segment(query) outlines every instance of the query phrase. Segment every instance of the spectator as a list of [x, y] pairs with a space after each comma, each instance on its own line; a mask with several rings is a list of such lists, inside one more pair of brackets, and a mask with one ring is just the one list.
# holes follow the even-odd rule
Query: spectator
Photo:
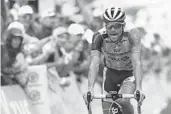
[[22, 24], [18, 22], [13, 22], [8, 26], [6, 40], [4, 44], [1, 45], [1, 50], [2, 48], [1, 55], [1, 62], [2, 60], [1, 66], [2, 72], [1, 70], [2, 76], [2, 85], [5, 85], [12, 84], [16, 83], [16, 79], [15, 75], [17, 75], [21, 73], [25, 68], [26, 66], [24, 64], [20, 64], [20, 61], [18, 61], [18, 55], [20, 59], [21, 58], [24, 58], [24, 54], [23, 56], [22, 51], [23, 34], [22, 30], [18, 28], [18, 26], [22, 26]]
[[103, 27], [103, 23], [102, 18], [101, 16], [103, 11], [102, 12], [100, 8], [96, 8], [92, 11], [93, 13], [93, 20], [91, 24], [91, 30], [93, 30], [95, 32], [101, 28]]
[[47, 51], [43, 53], [42, 50], [43, 49], [36, 44], [38, 43], [34, 43], [30, 44], [27, 44], [25, 47], [25, 51], [27, 54], [27, 61], [29, 64], [30, 65], [38, 65], [45, 64], [45, 63], [47, 60], [49, 56], [52, 52], [53, 51], [47, 50]]
[[161, 74], [162, 66], [161, 68], [162, 62], [161, 64], [162, 54], [163, 48], [162, 44], [162, 40], [159, 34], [158, 33], [154, 33], [153, 35], [155, 40], [152, 44], [152, 56], [154, 60], [159, 60], [157, 61], [152, 62], [154, 63], [154, 70], [153, 68], [154, 72], [155, 74], [156, 72], [156, 76], [159, 76], [160, 72]]
[[14, 22], [12, 21], [17, 21], [18, 19], [18, 11], [15, 9], [10, 9], [9, 12], [9, 23]]
[[[27, 55], [27, 62], [31, 65], [37, 65], [46, 64], [48, 68], [49, 68], [60, 66], [60, 62], [58, 62], [59, 58], [55, 56], [57, 56], [59, 55], [55, 52], [55, 50], [56, 42], [53, 37], [53, 36], [49, 37], [48, 37], [44, 39], [36, 41], [32, 43], [30, 43], [26, 45], [25, 46], [25, 51]], [[57, 58], [56, 60], [54, 59], [52, 61], [48, 61], [48, 60], [51, 55], [53, 55], [55, 59], [56, 58]]]
[[56, 14], [54, 10], [52, 9], [48, 10], [47, 10], [41, 14], [40, 20], [41, 26], [41, 30], [38, 35], [37, 37], [40, 39], [42, 39], [46, 37], [51, 36], [54, 28], [58, 27], [60, 23], [59, 20], [59, 19]]
[[26, 34], [29, 34], [27, 35], [37, 37], [37, 35], [41, 29], [40, 24], [36, 21], [35, 20], [35, 16], [36, 16], [33, 11], [32, 7], [28, 5], [25, 5], [21, 7], [21, 9], [20, 7], [18, 12], [19, 18], [19, 20], [24, 26]]
[[61, 47], [65, 45], [63, 44], [65, 44], [68, 39], [69, 41], [69, 34], [67, 30], [67, 28], [63, 27], [60, 27], [56, 28], [53, 32], [53, 37], [57, 39], [57, 45]]
[[[84, 48], [86, 44], [85, 43], [86, 41], [84, 40], [80, 42], [79, 43], [76, 48], [74, 52], [74, 56], [76, 57], [77, 55], [77, 59], [75, 58], [76, 59], [74, 64], [73, 65], [73, 71], [76, 75], [77, 76], [77, 80], [78, 84], [82, 84], [81, 83], [82, 81], [82, 77], [86, 77], [87, 79], [88, 75], [88, 68], [90, 61], [89, 50], [88, 50]], [[77, 86], [80, 87], [79, 85]]]
[[82, 39], [82, 37], [85, 31], [84, 30], [83, 26], [80, 24], [72, 23], [74, 24], [71, 24], [68, 28], [68, 32], [70, 35], [70, 37], [66, 44], [64, 46], [66, 51], [69, 50], [67, 51], [71, 51], [75, 49], [77, 45]]
[[[58, 71], [65, 65], [63, 56], [61, 57], [58, 50], [58, 43], [56, 41], [57, 37], [65, 32], [60, 30], [61, 26], [58, 30], [57, 28], [54, 32], [52, 37], [48, 37], [52, 39], [40, 48], [39, 47], [37, 44], [38, 43], [34, 43], [26, 45], [25, 47], [27, 54], [27, 61], [29, 64], [30, 65], [40, 65], [45, 64], [47, 66], [48, 70], [49, 87], [54, 91], [56, 91], [52, 85], [53, 85], [53, 82], [57, 81], [56, 85], [58, 82], [59, 84], [64, 86], [66, 81], [63, 80], [65, 79], [61, 79], [61, 84], [60, 83], [60, 78], [58, 76]], [[54, 57], [52, 61], [48, 61], [48, 60], [51, 55]], [[53, 79], [53, 81], [50, 80]], [[67, 28], [66, 30], [67, 33]]]
[[[89, 63], [89, 54], [88, 45], [85, 40], [81, 39], [83, 38], [84, 30], [83, 26], [79, 24], [74, 24], [76, 23], [72, 24], [71, 24], [68, 29], [68, 33], [69, 35], [64, 38], [63, 43], [58, 40], [60, 45], [60, 51], [62, 55], [65, 58], [66, 62], [66, 66], [65, 64], [60, 73], [61, 76], [65, 76], [69, 75], [69, 72], [74, 72], [77, 76], [77, 81], [81, 82], [81, 80], [80, 76], [87, 76], [87, 74]], [[60, 37], [59, 39], [61, 39]], [[88, 48], [85, 48], [86, 47]]]
[[66, 53], [64, 47], [64, 46], [69, 39], [69, 35], [67, 29], [68, 28], [63, 27], [59, 27], [57, 28], [53, 31], [53, 35], [54, 39], [55, 39], [57, 40], [53, 42], [56, 42], [55, 47], [55, 51], [54, 53], [55, 57], [54, 55], [54, 60], [59, 62], [61, 63], [60, 66], [56, 67], [57, 73], [58, 71], [61, 77], [65, 77], [67, 75], [68, 71], [66, 72], [64, 71], [63, 73], [64, 66], [68, 66], [67, 63], [68, 65], [68, 61], [69, 57], [68, 59], [69, 56], [66, 57], [65, 55]]

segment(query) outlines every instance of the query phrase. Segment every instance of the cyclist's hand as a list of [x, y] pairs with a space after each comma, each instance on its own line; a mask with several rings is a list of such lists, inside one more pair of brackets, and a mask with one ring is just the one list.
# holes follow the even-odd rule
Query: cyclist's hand
[[136, 93], [138, 104], [139, 102], [140, 106], [145, 98], [145, 94], [142, 93], [142, 90], [138, 89], [135, 91], [135, 95]]
[[94, 90], [92, 89], [88, 91], [87, 94], [87, 101], [90, 102], [93, 100], [94, 92]]
[[94, 92], [90, 90], [88, 92], [83, 95], [84, 101], [85, 99], [86, 104], [90, 103], [93, 99]]

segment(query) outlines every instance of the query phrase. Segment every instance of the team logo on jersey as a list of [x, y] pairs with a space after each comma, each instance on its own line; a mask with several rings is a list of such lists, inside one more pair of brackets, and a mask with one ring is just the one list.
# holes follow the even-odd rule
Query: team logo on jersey
[[124, 56], [125, 57], [121, 58], [122, 61], [126, 61], [131, 58], [128, 56]]

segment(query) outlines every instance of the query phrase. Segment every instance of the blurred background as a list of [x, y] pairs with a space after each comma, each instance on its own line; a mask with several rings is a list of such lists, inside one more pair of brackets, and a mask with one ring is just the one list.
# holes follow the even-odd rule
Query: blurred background
[[[16, 84], [22, 85], [19, 78], [16, 79], [13, 72], [9, 72], [2, 69], [9, 68], [14, 68], [15, 59], [14, 61], [5, 60], [3, 56], [6, 50], [3, 47], [8, 40], [9, 29], [9, 25], [16, 21], [23, 25], [23, 43], [22, 52], [25, 60], [28, 64], [28, 66], [46, 64], [50, 73], [52, 72], [59, 77], [59, 84], [61, 87], [66, 86], [70, 86], [67, 78], [71, 71], [75, 76], [75, 82], [81, 95], [86, 92], [87, 84], [87, 75], [90, 59], [91, 41], [93, 33], [103, 27], [102, 17], [101, 16], [104, 10], [110, 6], [119, 7], [124, 8], [127, 14], [125, 30], [129, 30], [132, 28], [136, 28], [140, 30], [143, 36], [142, 41], [142, 54], [143, 86], [143, 90], [147, 97], [142, 107], [143, 114], [171, 114], [171, 35], [170, 33], [171, 29], [171, 8], [169, 5], [169, 0], [104, 0], [33, 0], [1, 0], [1, 61], [8, 61], [1, 64], [1, 85], [6, 86]], [[102, 72], [99, 72], [96, 91], [100, 93], [102, 81]], [[14, 28], [22, 30], [19, 24], [14, 24]], [[93, 108], [97, 108], [97, 113], [100, 106], [99, 101]], [[56, 85], [51, 84], [51, 89], [56, 88]], [[100, 69], [103, 69], [103, 64], [101, 64]], [[15, 54], [8, 57], [14, 57]], [[22, 73], [24, 69], [20, 69]], [[48, 83], [52, 83], [51, 80]]]

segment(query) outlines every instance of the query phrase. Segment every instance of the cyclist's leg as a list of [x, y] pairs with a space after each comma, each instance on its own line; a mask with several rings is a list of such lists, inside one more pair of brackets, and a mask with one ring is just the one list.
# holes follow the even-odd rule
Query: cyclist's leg
[[[119, 93], [122, 94], [133, 94], [135, 90], [135, 82], [132, 80], [136, 79], [134, 77], [130, 77], [134, 79], [123, 82], [120, 88]], [[130, 100], [131, 99], [118, 99], [117, 102], [122, 106], [123, 112], [125, 114], [134, 114], [133, 106], [131, 105]]]
[[[117, 86], [117, 84], [119, 80], [118, 79], [120, 78], [116, 78], [115, 80], [115, 78], [117, 75], [117, 73], [109, 69], [105, 68], [104, 69], [103, 77], [106, 77], [102, 80], [104, 80], [103, 85], [104, 83], [103, 87], [103, 91], [102, 89], [104, 95], [105, 94], [106, 94], [110, 91], [119, 91], [119, 86]], [[106, 99], [102, 100], [102, 102], [103, 114], [109, 114], [109, 110], [111, 106], [113, 101], [111, 100], [113, 99]]]

